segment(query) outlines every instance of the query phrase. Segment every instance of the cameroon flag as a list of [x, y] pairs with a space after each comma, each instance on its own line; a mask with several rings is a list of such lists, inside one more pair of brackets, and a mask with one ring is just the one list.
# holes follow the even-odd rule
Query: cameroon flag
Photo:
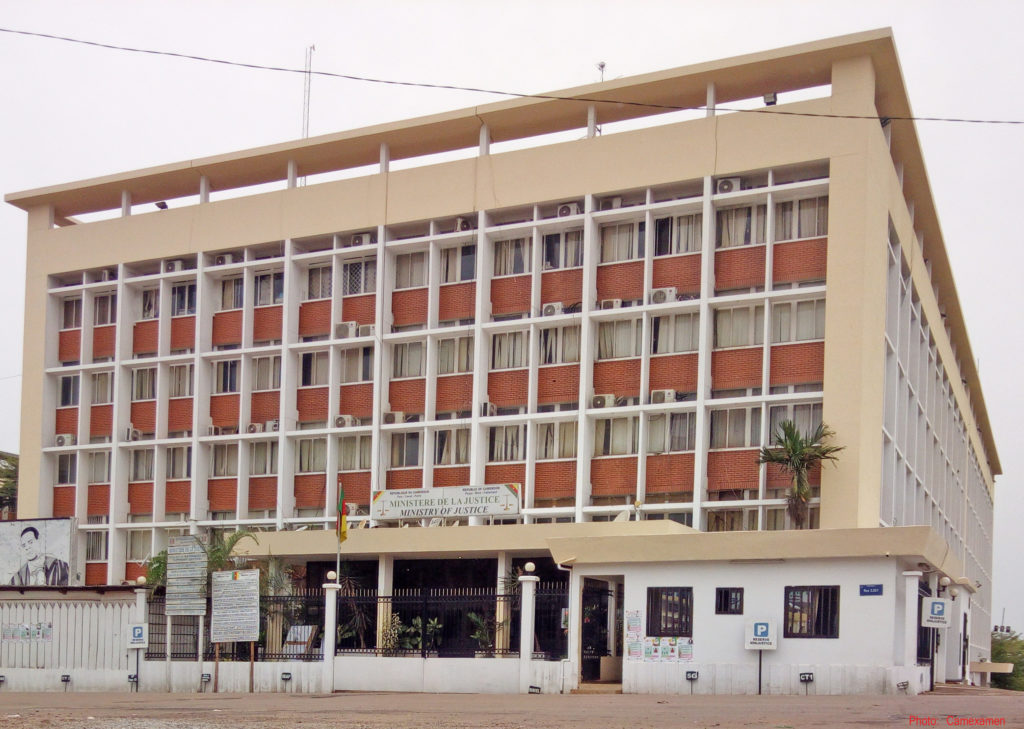
[[347, 533], [348, 529], [347, 520], [347, 505], [345, 501], [345, 496], [343, 486], [340, 482], [338, 488], [337, 519], [337, 533], [339, 544], [343, 542], [347, 539]]

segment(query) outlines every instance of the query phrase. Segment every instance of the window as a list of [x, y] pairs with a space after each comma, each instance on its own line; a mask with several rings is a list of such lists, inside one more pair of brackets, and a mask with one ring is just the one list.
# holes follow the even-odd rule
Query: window
[[57, 460], [57, 476], [56, 483], [60, 485], [76, 484], [77, 480], [77, 454], [73, 453], [63, 453], [58, 455]]
[[169, 398], [190, 397], [193, 395], [193, 378], [194, 364], [180, 364], [169, 366]]
[[193, 283], [173, 285], [171, 292], [172, 316], [194, 315], [196, 311], [196, 284]]
[[255, 277], [255, 287], [254, 306], [268, 306], [282, 303], [283, 299], [284, 276], [282, 272], [260, 274]]
[[492, 337], [492, 347], [491, 370], [523, 367], [527, 366], [526, 333], [522, 331], [496, 333]]
[[716, 211], [716, 248], [723, 248], [757, 244], [763, 244], [765, 240], [766, 205], [749, 205]]
[[580, 355], [580, 336], [581, 330], [580, 325], [557, 328], [549, 328], [540, 330], [540, 365], [578, 362]]
[[147, 289], [142, 291], [142, 308], [141, 319], [154, 319], [158, 317], [159, 311], [159, 289]]
[[525, 459], [525, 425], [518, 425], [497, 426], [489, 428], [488, 460], [492, 462], [517, 461]]
[[442, 375], [460, 372], [468, 372], [472, 370], [473, 356], [473, 335], [456, 338], [438, 340], [438, 363], [437, 374]]
[[739, 615], [743, 614], [744, 588], [731, 587], [733, 588], [716, 588], [716, 606], [715, 610], [716, 614], [720, 614]]
[[405, 342], [393, 345], [393, 377], [397, 378], [410, 377], [418, 377], [423, 375], [423, 353], [424, 347], [422, 342]]
[[395, 467], [420, 466], [420, 452], [421, 434], [417, 432], [409, 432], [407, 433], [391, 433], [391, 459], [390, 466]]
[[[129, 530], [127, 534], [126, 555], [126, 560], [132, 562], [143, 562], [151, 556], [152, 537], [150, 529], [143, 530]], [[133, 517], [138, 517], [143, 515], [130, 515]]]
[[825, 299], [818, 299], [809, 301], [789, 302], [772, 305], [772, 342], [777, 343], [823, 339], [825, 334]]
[[317, 473], [326, 471], [326, 439], [321, 438], [303, 439], [298, 441], [297, 456], [297, 472], [302, 473]]
[[237, 443], [214, 444], [213, 448], [213, 477], [232, 477], [237, 475], [238, 447]]
[[251, 444], [251, 453], [250, 472], [253, 476], [276, 475], [278, 468], [278, 443], [275, 439], [274, 441], [258, 441]]
[[374, 348], [368, 346], [360, 348], [344, 350], [341, 352], [342, 362], [341, 378], [343, 383], [364, 382], [373, 380], [373, 366]]
[[132, 451], [131, 462], [131, 470], [130, 481], [153, 481], [154, 450], [150, 449], [144, 450], [136, 450]]
[[638, 423], [638, 417], [610, 418], [598, 418], [595, 422], [594, 456], [625, 455], [637, 453]]
[[116, 323], [116, 294], [109, 294], [99, 295], [94, 298], [94, 325], [99, 326], [108, 325]]
[[710, 448], [731, 448], [754, 447], [760, 446], [760, 423], [761, 411], [760, 407], [726, 409], [711, 411], [710, 434]]
[[576, 458], [577, 452], [577, 421], [565, 421], [554, 423], [539, 423], [538, 427], [537, 460], [563, 459]]
[[233, 310], [242, 308], [244, 299], [244, 282], [241, 276], [222, 280], [221, 285], [221, 293], [220, 310]]
[[612, 224], [601, 226], [600, 232], [601, 238], [601, 253], [600, 262], [605, 263], [643, 258], [644, 254], [645, 234], [645, 221]]
[[598, 326], [598, 351], [597, 356], [598, 360], [639, 356], [641, 349], [642, 319], [625, 319], [608, 322], [601, 322]]
[[263, 391], [279, 389], [281, 384], [281, 358], [279, 354], [273, 356], [257, 357], [253, 359], [254, 381], [254, 391]]
[[691, 587], [647, 587], [647, 636], [685, 637], [692, 637], [692, 624], [693, 600]]
[[113, 385], [114, 373], [110, 372], [100, 372], [91, 375], [92, 389], [92, 404], [102, 404], [111, 403], [113, 398]]
[[786, 586], [785, 591], [784, 611], [784, 638], [839, 638], [839, 586]]
[[696, 413], [691, 412], [651, 416], [649, 421], [648, 444], [648, 452], [652, 453], [693, 451], [695, 446], [695, 435]]
[[339, 438], [339, 471], [347, 471], [370, 470], [372, 462], [372, 437], [368, 435], [359, 435]]
[[354, 295], [374, 292], [376, 288], [376, 258], [369, 258], [363, 260], [351, 261], [343, 265], [343, 279], [342, 283], [343, 291], [343, 296]]
[[759, 305], [754, 307], [742, 307], [716, 310], [715, 317], [714, 347], [719, 348], [749, 346], [763, 343], [764, 307]]
[[819, 237], [827, 235], [828, 229], [828, 196], [792, 201], [780, 202], [775, 207], [775, 228], [774, 241], [782, 241], [797, 238]]
[[697, 351], [699, 344], [699, 313], [694, 313], [671, 316], [652, 317], [652, 333], [651, 350], [652, 354], [660, 354], [676, 352], [690, 352]]
[[772, 442], [781, 422], [788, 420], [793, 421], [799, 431], [806, 436], [813, 434], [822, 421], [822, 403], [804, 403], [792, 405], [772, 405], [769, 410], [769, 426], [768, 441]]
[[439, 430], [434, 433], [435, 456], [434, 465], [448, 465], [465, 464], [469, 462], [470, 428], [458, 428], [450, 430]]
[[73, 329], [81, 327], [82, 317], [82, 302], [81, 298], [71, 298], [63, 300], [63, 304], [62, 329]]
[[441, 283], [454, 283], [474, 280], [476, 276], [476, 244], [443, 249], [440, 251]]
[[132, 370], [132, 400], [137, 401], [150, 400], [155, 399], [156, 368], [146, 368]]
[[495, 241], [494, 275], [499, 276], [523, 274], [531, 272], [531, 240], [526, 238], [517, 238], [513, 239]]
[[59, 407], [64, 407], [77, 406], [79, 402], [79, 385], [80, 379], [79, 375], [60, 376], [60, 402]]
[[701, 251], [702, 241], [702, 213], [695, 213], [674, 217], [659, 218], [655, 222], [655, 255], [659, 256], [695, 252]]
[[415, 253], [396, 255], [396, 280], [395, 289], [421, 287], [426, 285], [427, 267], [427, 255], [424, 251]]
[[109, 451], [103, 452], [95, 452], [89, 455], [89, 484], [104, 484], [110, 482], [110, 467], [111, 455]]
[[229, 360], [214, 363], [214, 379], [213, 386], [214, 394], [234, 393], [238, 391], [238, 360]]
[[544, 270], [567, 268], [574, 268], [582, 266], [583, 260], [583, 232], [580, 228], [558, 233], [544, 234], [543, 266]]
[[306, 300], [330, 299], [332, 295], [332, 268], [330, 264], [323, 266], [311, 266], [308, 271], [307, 278]]
[[191, 446], [179, 446], [167, 448], [167, 457], [166, 476], [168, 480], [178, 480], [191, 478], [191, 458], [192, 450]]
[[300, 387], [327, 385], [329, 372], [329, 353], [325, 351], [320, 352], [306, 352], [301, 355], [301, 376]]
[[[106, 561], [108, 557], [108, 532], [105, 530], [86, 531], [86, 562]], [[92, 524], [106, 524], [107, 516], [87, 516], [87, 523]]]

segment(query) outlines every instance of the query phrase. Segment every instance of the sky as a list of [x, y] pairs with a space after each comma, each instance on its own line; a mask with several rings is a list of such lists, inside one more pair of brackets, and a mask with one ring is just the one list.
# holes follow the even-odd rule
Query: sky
[[[606, 80], [882, 27], [893, 28], [911, 103], [917, 116], [1024, 120], [1024, 99], [1018, 73], [1024, 2], [871, 0], [741, 2], [685, 0], [472, 2], [468, 0], [329, 2], [239, 0], [105, 1], [0, 0], [0, 28], [37, 32], [111, 44], [302, 69], [307, 47], [314, 44], [313, 69], [385, 79], [541, 93], [600, 80], [597, 64], [604, 61]], [[289, 140], [302, 136], [303, 76], [118, 51], [0, 32], [0, 192], [7, 193]], [[994, 621], [1024, 630], [1024, 585], [1016, 559], [1024, 549], [1022, 482], [1024, 425], [1021, 419], [1024, 310], [1021, 281], [1024, 259], [1017, 230], [1006, 227], [1019, 216], [1017, 173], [1024, 168], [1024, 125], [918, 122], [917, 128], [1003, 468], [996, 490]], [[308, 132], [317, 135], [503, 99], [476, 92], [427, 89], [313, 77]], [[10, 205], [0, 205], [0, 408], [0, 450], [18, 451], [26, 215]]]

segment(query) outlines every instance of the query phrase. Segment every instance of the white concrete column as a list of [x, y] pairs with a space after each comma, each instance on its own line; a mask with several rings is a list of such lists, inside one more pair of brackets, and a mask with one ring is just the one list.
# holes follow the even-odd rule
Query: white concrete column
[[902, 573], [905, 579], [905, 600], [903, 660], [902, 665], [909, 668], [915, 666], [917, 657], [918, 587], [918, 582], [923, 573], [919, 571], [906, 571]]
[[715, 116], [716, 100], [716, 88], [714, 82], [709, 82], [707, 86], [706, 95], [706, 116], [711, 117]]
[[592, 138], [596, 136], [597, 127], [596, 114], [596, 107], [593, 103], [588, 106], [587, 123], [587, 138]]
[[380, 173], [385, 173], [389, 172], [390, 158], [390, 149], [386, 142], [380, 145]]
[[130, 190], [122, 190], [121, 197], [121, 215], [124, 217], [130, 216], [131, 212], [132, 200]]
[[134, 621], [138, 623], [148, 623], [147, 598], [148, 589], [143, 588], [139, 588], [134, 591], [136, 598], [135, 612]]
[[485, 156], [489, 155], [490, 144], [491, 140], [488, 127], [485, 123], [480, 129], [479, 148], [479, 156]]
[[520, 662], [519, 685], [519, 693], [528, 694], [532, 675], [532, 657], [534, 641], [535, 617], [535, 602], [536, 590], [539, 577], [531, 574], [524, 574], [518, 578], [521, 589], [521, 616], [519, 658]]
[[200, 177], [199, 200], [200, 203], [208, 203], [210, 194], [210, 181], [208, 176], [203, 175]]
[[[390, 555], [379, 555], [378, 560], [378, 581], [377, 592], [378, 596], [391, 596], [393, 591], [393, 569], [394, 557]], [[383, 639], [384, 631], [390, 623], [391, 615], [391, 601], [377, 600], [377, 631], [376, 644], [379, 651], [383, 645]]]
[[289, 160], [287, 166], [287, 187], [290, 189], [297, 187], [297, 163], [293, 160]]
[[323, 585], [325, 594], [324, 633], [322, 644], [323, 648], [322, 682], [321, 690], [326, 693], [333, 693], [335, 674], [334, 670], [337, 632], [337, 600], [340, 583], [328, 583]]

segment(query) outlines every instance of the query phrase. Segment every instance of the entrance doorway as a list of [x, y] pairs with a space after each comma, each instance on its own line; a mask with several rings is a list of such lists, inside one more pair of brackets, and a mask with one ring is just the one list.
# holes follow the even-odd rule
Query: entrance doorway
[[620, 683], [622, 678], [623, 584], [622, 577], [602, 579], [584, 578], [581, 598], [580, 659], [580, 683]]

